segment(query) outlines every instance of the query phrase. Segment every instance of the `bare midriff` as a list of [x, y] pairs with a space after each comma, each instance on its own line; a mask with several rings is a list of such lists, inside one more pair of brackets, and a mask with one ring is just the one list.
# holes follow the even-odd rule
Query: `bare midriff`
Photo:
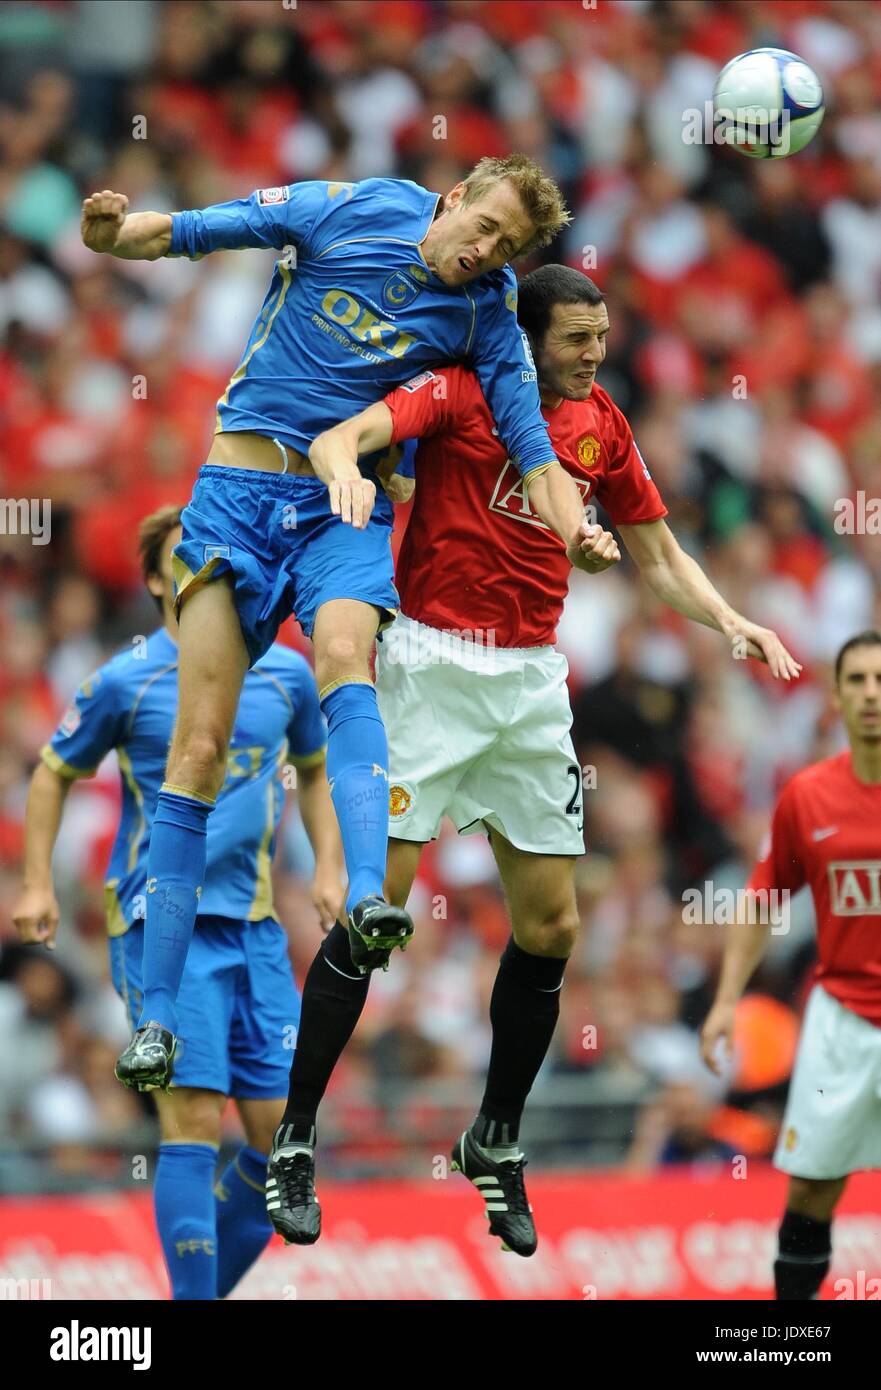
[[276, 442], [272, 438], [250, 432], [226, 432], [215, 435], [206, 463], [237, 468], [280, 473], [285, 472], [283, 457], [287, 458], [287, 473], [300, 476], [315, 476], [313, 467], [306, 456], [295, 449]]

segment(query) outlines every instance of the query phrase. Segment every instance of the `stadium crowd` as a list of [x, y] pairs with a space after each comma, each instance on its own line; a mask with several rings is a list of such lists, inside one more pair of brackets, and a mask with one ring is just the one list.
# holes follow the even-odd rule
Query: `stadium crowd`
[[[79, 242], [79, 200], [96, 187], [127, 192], [132, 210], [197, 207], [297, 179], [402, 176], [444, 192], [482, 155], [526, 150], [561, 182], [575, 219], [562, 241], [542, 255], [586, 270], [606, 292], [612, 329], [601, 381], [630, 419], [679, 537], [738, 610], [775, 629], [806, 668], [798, 684], [777, 686], [756, 663], [734, 660], [723, 638], [664, 609], [637, 582], [629, 562], [597, 578], [575, 574], [559, 638], [570, 664], [576, 746], [584, 768], [587, 854], [578, 868], [583, 933], [563, 991], [561, 1024], [536, 1092], [632, 1103], [617, 1155], [631, 1169], [771, 1150], [812, 955], [812, 907], [801, 895], [741, 1009], [735, 1066], [722, 1087], [699, 1063], [697, 1031], [712, 997], [725, 925], [689, 921], [682, 900], [687, 889], [735, 890], [745, 882], [782, 780], [804, 764], [844, 746], [832, 703], [831, 659], [847, 635], [881, 622], [881, 550], [870, 519], [848, 534], [845, 499], [881, 497], [881, 8], [867, 0], [596, 0], [299, 0], [130, 0], [124, 5], [44, 2], [1, 7], [0, 59], [0, 645], [0, 1151], [51, 1136], [55, 1167], [80, 1175], [103, 1172], [93, 1142], [120, 1143], [147, 1111], [113, 1080], [113, 1057], [129, 1032], [107, 977], [102, 877], [117, 818], [118, 775], [112, 761], [72, 793], [56, 856], [62, 921], [56, 954], [16, 945], [9, 911], [18, 886], [27, 777], [80, 679], [155, 620], [136, 565], [135, 525], [160, 503], [185, 501], [213, 430], [213, 405], [236, 363], [269, 277], [264, 253], [239, 252], [154, 266], [95, 257]], [[373, 984], [365, 1016], [331, 1089], [327, 1133], [368, 1149], [410, 1103], [413, 1133], [436, 1095], [451, 1095], [467, 1116], [488, 1049], [487, 996], [508, 930], [492, 859], [482, 838], [445, 834], [427, 857], [415, 895], [416, 942]], [[766, 43], [795, 50], [818, 70], [828, 99], [825, 123], [809, 150], [790, 160], [759, 161], [683, 138], [683, 113], [709, 101], [717, 71], [732, 54]], [[278, 861], [277, 898], [300, 979], [318, 944], [306, 846], [292, 796]], [[14, 534], [7, 499], [33, 499], [30, 535]], [[587, 1121], [578, 1158], [592, 1153]]]

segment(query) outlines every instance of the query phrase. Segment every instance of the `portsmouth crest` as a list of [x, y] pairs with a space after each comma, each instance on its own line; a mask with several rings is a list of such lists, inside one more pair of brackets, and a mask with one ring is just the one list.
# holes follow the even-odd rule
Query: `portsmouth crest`
[[577, 455], [579, 463], [586, 468], [591, 468], [598, 462], [601, 448], [599, 440], [594, 435], [590, 434], [580, 438], [577, 448]]
[[382, 291], [382, 301], [384, 306], [392, 311], [403, 309], [413, 302], [422, 289], [422, 285], [413, 282], [407, 276], [400, 272], [394, 272], [386, 281]]

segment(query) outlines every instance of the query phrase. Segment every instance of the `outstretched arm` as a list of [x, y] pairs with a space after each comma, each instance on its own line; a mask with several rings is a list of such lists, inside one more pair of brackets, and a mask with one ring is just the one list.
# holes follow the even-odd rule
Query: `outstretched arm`
[[172, 216], [166, 213], [146, 212], [127, 214], [128, 200], [126, 196], [105, 190], [85, 199], [82, 209], [81, 230], [83, 243], [94, 252], [110, 254], [122, 259], [145, 260], [156, 260], [167, 254], [171, 246]]
[[745, 638], [748, 654], [767, 663], [773, 675], [786, 680], [797, 678], [802, 669], [772, 630], [759, 627], [735, 611], [717, 591], [696, 561], [684, 552], [665, 521], [661, 520], [629, 525], [621, 524], [618, 528], [625, 545], [638, 567], [643, 578], [656, 595], [685, 616], [723, 633], [732, 644]]

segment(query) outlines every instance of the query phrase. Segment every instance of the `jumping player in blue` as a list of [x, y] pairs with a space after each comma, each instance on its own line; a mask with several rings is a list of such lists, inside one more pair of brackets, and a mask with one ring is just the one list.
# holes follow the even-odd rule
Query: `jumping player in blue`
[[[116, 1066], [126, 1085], [168, 1084], [177, 1020], [175, 1003], [202, 884], [206, 825], [225, 768], [229, 736], [245, 669], [265, 652], [283, 618], [292, 610], [314, 643], [317, 680], [328, 725], [328, 770], [348, 871], [345, 926], [334, 927], [324, 948], [331, 968], [358, 975], [380, 965], [413, 934], [411, 918], [382, 898], [388, 831], [387, 746], [368, 665], [376, 632], [393, 618], [397, 605], [390, 548], [392, 505], [383, 493], [365, 525], [348, 526], [332, 513], [327, 488], [315, 476], [306, 454], [316, 435], [434, 364], [468, 358], [480, 382], [510, 456], [529, 487], [540, 484], [550, 510], [571, 518], [575, 484], [555, 460], [542, 419], [530, 350], [516, 323], [516, 279], [507, 262], [534, 246], [546, 244], [569, 219], [556, 186], [525, 156], [484, 160], [443, 198], [405, 180], [373, 179], [358, 184], [314, 182], [260, 190], [250, 197], [199, 211], [127, 214], [127, 199], [106, 189], [84, 201], [81, 235], [88, 248], [127, 259], [198, 258], [218, 249], [269, 248], [278, 256], [269, 290], [239, 366], [218, 404], [215, 439], [183, 518], [183, 539], [174, 556], [180, 623], [179, 713], [156, 815], [147, 871], [162, 891], [148, 898], [144, 958], [144, 999], [136, 1034]], [[395, 459], [363, 459], [365, 497], [394, 465]]]
[[[207, 864], [193, 938], [178, 997], [180, 1022], [174, 1088], [156, 1093], [162, 1139], [154, 1188], [155, 1213], [174, 1299], [211, 1299], [225, 1296], [262, 1252], [271, 1234], [264, 1196], [267, 1156], [282, 1112], [300, 1009], [283, 929], [273, 907], [270, 867], [285, 787], [295, 767], [299, 806], [317, 860], [312, 894], [325, 929], [335, 921], [342, 899], [342, 852], [325, 774], [325, 725], [312, 672], [301, 656], [274, 644], [245, 677], [231, 742], [226, 774], [207, 836]], [[147, 848], [173, 726], [177, 697], [177, 625], [173, 609], [172, 550], [180, 537], [180, 511], [168, 506], [145, 520], [140, 533], [145, 582], [161, 608], [164, 624], [152, 636], [112, 659], [83, 684], [34, 772], [27, 808], [24, 884], [13, 914], [21, 939], [53, 946], [59, 914], [52, 883], [51, 858], [68, 790], [75, 779], [91, 775], [111, 748], [116, 750], [122, 782], [122, 813], [105, 884], [112, 978], [131, 1022], [141, 1008], [144, 904], [163, 889], [147, 876]], [[228, 1096], [235, 1098], [248, 1142], [213, 1186], [222, 1114]]]

